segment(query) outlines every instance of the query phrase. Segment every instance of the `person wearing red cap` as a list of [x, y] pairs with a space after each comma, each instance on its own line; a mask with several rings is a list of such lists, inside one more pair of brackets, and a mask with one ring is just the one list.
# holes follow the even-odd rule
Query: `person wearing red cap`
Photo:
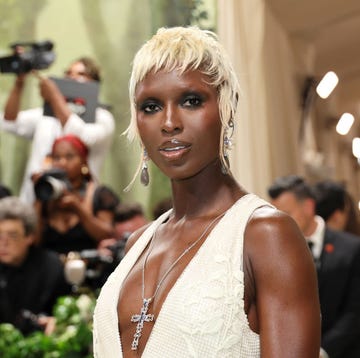
[[[56, 139], [53, 144], [51, 155], [52, 168], [63, 171], [65, 187], [60, 193], [44, 197], [44, 193], [39, 190], [40, 177], [35, 184], [35, 191], [38, 199], [36, 204], [40, 218], [39, 240], [41, 245], [62, 254], [66, 254], [71, 251], [78, 252], [87, 249], [94, 249], [99, 241], [112, 235], [113, 226], [112, 225], [115, 208], [119, 202], [117, 195], [109, 188], [96, 182], [89, 169], [87, 161], [89, 152], [87, 146], [75, 135], [66, 135]], [[43, 177], [48, 173], [44, 172]]]

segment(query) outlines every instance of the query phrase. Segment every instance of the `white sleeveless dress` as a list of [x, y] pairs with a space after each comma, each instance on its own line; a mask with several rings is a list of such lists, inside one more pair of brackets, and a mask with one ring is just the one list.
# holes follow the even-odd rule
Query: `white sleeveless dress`
[[[262, 206], [271, 206], [267, 202], [252, 194], [247, 194], [235, 203], [213, 229], [168, 294], [154, 325], [142, 356], [144, 358], [185, 358], [189, 357], [208, 358], [245, 358], [260, 357], [260, 347], [259, 336], [250, 329], [244, 309], [243, 237], [244, 230], [249, 219], [254, 210]], [[171, 210], [153, 222], [137, 241], [105, 283], [98, 298], [94, 314], [93, 341], [95, 358], [122, 358], [122, 351], [118, 328], [117, 305], [122, 282], [149, 242], [156, 228], [167, 219]]]

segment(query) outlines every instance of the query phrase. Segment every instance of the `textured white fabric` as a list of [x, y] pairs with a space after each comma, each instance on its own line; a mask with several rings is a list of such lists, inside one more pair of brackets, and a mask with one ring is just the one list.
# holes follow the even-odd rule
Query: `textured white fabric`
[[96, 178], [100, 174], [100, 170], [110, 146], [115, 127], [114, 118], [110, 112], [101, 108], [97, 108], [94, 123], [86, 123], [77, 115], [71, 114], [64, 127], [62, 127], [60, 121], [53, 117], [43, 117], [43, 108], [36, 108], [19, 112], [18, 117], [14, 120], [7, 120], [0, 118], [1, 129], [19, 136], [32, 140], [31, 154], [29, 156], [22, 185], [20, 192], [20, 199], [31, 204], [34, 200], [33, 184], [31, 179], [31, 175], [42, 170], [46, 156], [51, 152], [52, 145], [55, 139], [62, 135], [69, 134], [77, 135], [90, 148], [88, 161], [91, 172]]
[[[242, 270], [243, 234], [249, 218], [256, 208], [269, 204], [251, 193], [243, 197], [229, 209], [225, 215], [213, 229], [203, 244], [170, 291], [161, 309], [143, 354], [143, 358], [160, 357], [164, 358], [187, 357], [209, 358], [214, 357], [224, 358], [241, 357], [247, 358], [260, 357], [260, 349], [259, 336], [250, 330], [244, 308], [244, 275]], [[148, 228], [135, 244], [109, 278], [100, 293], [94, 313], [94, 357], [99, 358], [122, 358], [121, 344], [118, 329], [117, 307], [118, 297], [123, 280], [147, 245], [157, 226], [169, 216], [170, 211], [163, 215]]]

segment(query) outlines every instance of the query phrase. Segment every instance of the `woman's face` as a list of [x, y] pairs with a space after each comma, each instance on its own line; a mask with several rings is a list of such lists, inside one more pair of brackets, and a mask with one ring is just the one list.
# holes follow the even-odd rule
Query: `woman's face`
[[78, 178], [82, 176], [81, 171], [82, 167], [85, 163], [79, 152], [75, 149], [71, 143], [65, 141], [61, 141], [56, 144], [53, 150], [52, 155], [53, 166], [61, 169], [65, 170], [70, 181]]
[[189, 71], [180, 75], [177, 71], [167, 72], [163, 70], [156, 73], [149, 73], [142, 82], [137, 85], [135, 96], [138, 128], [141, 139], [152, 161], [171, 179], [184, 179], [194, 176], [219, 158], [219, 144], [221, 128], [219, 113], [217, 90], [205, 82], [210, 80], [199, 71]]

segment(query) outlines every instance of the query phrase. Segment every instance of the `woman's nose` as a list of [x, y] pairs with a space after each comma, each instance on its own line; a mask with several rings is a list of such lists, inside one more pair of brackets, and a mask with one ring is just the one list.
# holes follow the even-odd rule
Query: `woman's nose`
[[67, 162], [66, 158], [63, 157], [63, 158], [58, 159], [55, 164], [56, 164], [56, 166], [61, 168], [65, 168], [67, 164]]
[[170, 105], [166, 107], [165, 113], [165, 117], [163, 121], [162, 127], [162, 131], [168, 133], [172, 133], [175, 131], [177, 132], [182, 130], [183, 127], [180, 114], [178, 108], [177, 109], [175, 105]]

